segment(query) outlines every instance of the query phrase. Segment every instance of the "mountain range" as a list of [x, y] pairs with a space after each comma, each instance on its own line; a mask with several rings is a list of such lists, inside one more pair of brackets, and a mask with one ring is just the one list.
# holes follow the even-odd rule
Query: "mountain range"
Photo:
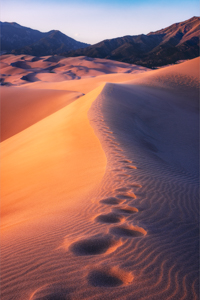
[[23, 54], [27, 54], [36, 56], [40, 56], [60, 54], [66, 52], [89, 46], [89, 44], [79, 42], [69, 37], [61, 32], [57, 30], [53, 30], [45, 33], [22, 26], [16, 23], [0, 22], [1, 34], [1, 53]]
[[191, 59], [199, 56], [200, 17], [194, 17], [183, 22], [176, 23], [168, 27], [155, 32], [151, 32], [146, 35], [144, 34], [131, 36], [127, 36], [105, 40], [93, 45], [89, 45], [85, 43], [79, 42], [69, 37], [57, 30], [53, 30], [45, 33], [22, 26], [16, 23], [0, 22], [1, 30], [1, 53], [26, 54], [37, 56], [54, 55], [62, 55], [67, 57], [84, 56], [95, 58], [104, 58], [128, 63], [132, 64], [136, 64], [151, 68], [173, 63], [179, 60]]
[[197, 57], [199, 54], [200, 17], [194, 17], [186, 21], [174, 24], [168, 27], [146, 35], [144, 34], [132, 36], [126, 36], [118, 38], [105, 40], [101, 42], [91, 46], [66, 53], [64, 54], [67, 56], [84, 56], [102, 58], [110, 59], [124, 62], [134, 64], [142, 65], [146, 67], [154, 67], [174, 63], [179, 60], [191, 59]]

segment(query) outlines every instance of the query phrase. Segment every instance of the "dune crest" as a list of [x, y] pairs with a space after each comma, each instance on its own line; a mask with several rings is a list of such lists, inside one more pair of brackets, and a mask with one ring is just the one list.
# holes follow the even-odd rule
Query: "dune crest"
[[[2, 200], [2, 227], [7, 226], [33, 218], [37, 218], [39, 214], [47, 214], [59, 208], [66, 209], [70, 206], [73, 206], [73, 198], [81, 195], [80, 200], [93, 186], [97, 185], [100, 181], [105, 171], [106, 159], [100, 144], [98, 140], [94, 134], [87, 117], [87, 112], [93, 102], [101, 91], [103, 87], [99, 87], [94, 91], [54, 113], [10, 138], [6, 140], [1, 144], [2, 165]], [[36, 102], [28, 110], [37, 109]], [[17, 212], [13, 214], [13, 208]], [[23, 206], [23, 210], [19, 209]], [[57, 187], [59, 183], [59, 190]]]

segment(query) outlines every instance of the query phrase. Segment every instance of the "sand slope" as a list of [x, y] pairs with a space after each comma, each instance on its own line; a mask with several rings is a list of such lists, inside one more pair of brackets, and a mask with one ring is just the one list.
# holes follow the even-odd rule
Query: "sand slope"
[[82, 96], [82, 93], [68, 91], [46, 90], [27, 89], [12, 87], [8, 89], [7, 87], [1, 87], [1, 115], [2, 113], [1, 122], [1, 141], [5, 140], [39, 121], [58, 110], [64, 107], [71, 102]]
[[[37, 82], [25, 84], [23, 89], [16, 87], [21, 95], [28, 95], [28, 92], [35, 90], [29, 106], [24, 107], [25, 96], [16, 103], [17, 110], [16, 122], [20, 124], [20, 114], [25, 115], [25, 121], [21, 123], [23, 130], [15, 133], [9, 125], [10, 137], [1, 143], [2, 159], [2, 193], [1, 268], [2, 277], [1, 298], [6, 299], [99, 299], [157, 299], [198, 299], [198, 98], [197, 87], [199, 58], [177, 65], [138, 74], [124, 73], [97, 75], [93, 78], [49, 83]], [[47, 113], [46, 108], [50, 87], [52, 91], [51, 108]], [[7, 119], [13, 120], [12, 106], [7, 106]], [[34, 114], [29, 125], [26, 120], [33, 109]], [[37, 112], [40, 105], [45, 114], [41, 118]], [[10, 86], [4, 95], [13, 95]], [[84, 64], [91, 68], [91, 64], [85, 59]], [[87, 94], [80, 98], [80, 93]]]
[[[2, 163], [2, 200], [2, 226], [10, 226], [14, 224], [33, 217], [58, 209], [62, 202], [72, 203], [72, 196], [81, 194], [81, 199], [83, 194], [100, 180], [104, 173], [106, 160], [100, 145], [92, 130], [87, 119], [87, 111], [90, 107], [91, 103], [102, 88], [101, 86], [98, 90], [93, 92], [60, 110], [2, 143], [1, 147]], [[37, 102], [33, 109], [37, 110]], [[25, 115], [29, 112], [25, 111]]]

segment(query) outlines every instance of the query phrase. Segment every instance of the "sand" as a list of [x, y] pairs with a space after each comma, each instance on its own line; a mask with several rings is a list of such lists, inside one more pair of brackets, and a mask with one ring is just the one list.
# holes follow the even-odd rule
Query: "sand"
[[136, 300], [143, 299], [198, 299], [198, 161], [199, 157], [198, 140], [198, 100], [199, 58], [156, 70], [150, 70], [137, 66], [102, 59], [50, 57], [35, 58], [30, 56], [3, 55], [1, 61], [5, 86], [1, 87], [2, 122], [1, 129], [1, 299], [10, 300], [38, 299], [42, 300], [73, 299], [132, 299]]

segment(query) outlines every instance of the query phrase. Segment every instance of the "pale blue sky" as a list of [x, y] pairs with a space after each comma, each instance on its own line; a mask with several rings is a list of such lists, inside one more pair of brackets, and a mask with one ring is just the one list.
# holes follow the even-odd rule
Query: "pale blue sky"
[[199, 14], [199, 0], [167, 0], [122, 0], [103, 0], [99, 1], [91, 0], [76, 0], [72, 1], [64, 0], [1, 0], [0, 5], [0, 11], [1, 21], [16, 22], [22, 25], [45, 32], [54, 29], [60, 30], [67, 35], [77, 40], [93, 44], [105, 39], [113, 38], [128, 35], [135, 35], [143, 33], [145, 34], [151, 31], [155, 31], [168, 26], [173, 23], [183, 21]]

